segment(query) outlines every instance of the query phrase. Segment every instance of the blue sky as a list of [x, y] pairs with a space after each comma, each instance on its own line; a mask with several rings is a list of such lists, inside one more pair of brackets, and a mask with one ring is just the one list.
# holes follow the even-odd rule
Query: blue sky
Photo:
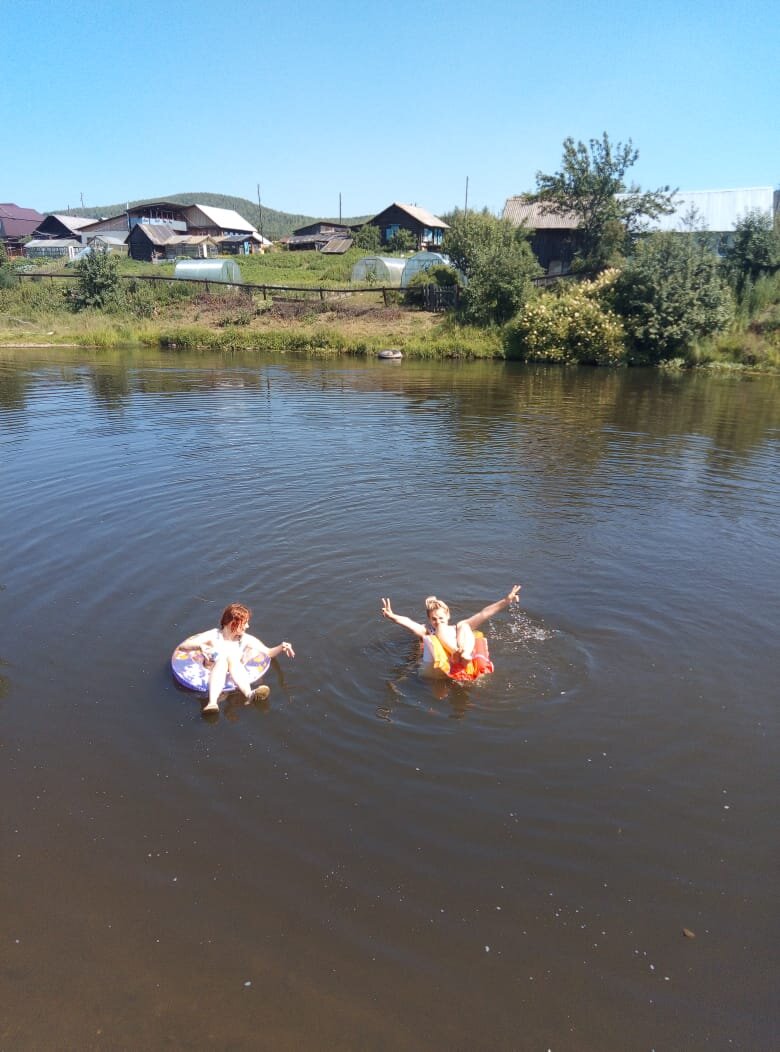
[[100, 205], [182, 192], [215, 192], [255, 199], [259, 182], [264, 206], [310, 216], [337, 216], [341, 194], [343, 217], [376, 213], [395, 200], [420, 205], [440, 214], [463, 204], [469, 178], [468, 206], [499, 212], [507, 196], [535, 188], [535, 172], [558, 170], [565, 137], [587, 140], [607, 131], [613, 143], [631, 138], [641, 155], [631, 174], [647, 190], [666, 184], [686, 190], [779, 185], [780, 14], [775, 0], [693, 2], [684, 0], [618, 5], [600, 0], [541, 4], [517, 0], [390, 0], [386, 3], [237, 0], [227, 3], [167, 0], [0, 0], [0, 123], [3, 145], [0, 167], [0, 201], [41, 209]]

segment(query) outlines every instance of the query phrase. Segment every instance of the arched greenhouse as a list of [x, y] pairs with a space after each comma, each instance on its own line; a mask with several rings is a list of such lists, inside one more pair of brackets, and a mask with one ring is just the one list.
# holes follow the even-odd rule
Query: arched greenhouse
[[402, 258], [379, 256], [367, 256], [355, 263], [351, 273], [351, 282], [365, 284], [371, 283], [385, 287], [400, 287], [406, 260]]
[[235, 260], [224, 258], [215, 258], [217, 259], [183, 260], [176, 263], [173, 278], [237, 284], [241, 284], [243, 280], [240, 268]]
[[419, 251], [406, 260], [402, 276], [401, 287], [406, 288], [414, 276], [422, 271], [436, 265], [452, 266], [450, 259], [441, 253], [426, 251]]

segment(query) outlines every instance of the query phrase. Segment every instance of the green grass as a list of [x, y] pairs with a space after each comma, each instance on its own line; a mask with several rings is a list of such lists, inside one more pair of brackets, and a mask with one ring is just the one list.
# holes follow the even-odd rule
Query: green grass
[[[301, 286], [314, 290], [298, 304], [256, 292], [216, 292], [191, 283], [123, 282], [121, 304], [112, 311], [72, 311], [68, 294], [73, 289], [74, 281], [25, 280], [0, 289], [0, 344], [65, 343], [104, 349], [126, 344], [223, 351], [270, 351], [321, 357], [340, 355], [372, 355], [387, 347], [399, 348], [407, 357], [435, 359], [452, 357], [505, 358], [501, 329], [462, 326], [446, 316], [405, 309], [394, 296], [386, 306], [377, 292], [342, 296], [320, 302], [315, 288], [348, 288], [352, 265], [366, 253], [354, 248], [342, 257], [312, 252], [277, 251], [249, 257], [236, 257], [246, 283], [254, 285]], [[663, 368], [745, 369], [780, 372], [780, 274], [756, 284], [750, 300], [729, 333], [696, 346], [685, 358], [664, 364]], [[118, 271], [124, 276], [149, 275], [172, 278], [174, 263], [152, 264], [121, 258]], [[73, 268], [47, 261], [42, 268], [53, 273], [73, 274]]]

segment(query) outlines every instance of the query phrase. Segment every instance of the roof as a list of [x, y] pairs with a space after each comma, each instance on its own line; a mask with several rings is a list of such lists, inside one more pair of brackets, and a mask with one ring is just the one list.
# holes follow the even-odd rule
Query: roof
[[527, 195], [517, 195], [508, 198], [505, 204], [502, 217], [517, 226], [523, 225], [532, 229], [558, 229], [569, 230], [578, 228], [580, 224], [578, 216], [573, 212], [560, 213], [547, 211], [541, 202], [529, 200]]
[[393, 204], [379, 213], [370, 220], [364, 225], [369, 225], [391, 208], [396, 208], [405, 212], [423, 226], [431, 228], [449, 229], [448, 224], [427, 210], [417, 206], [397, 202], [393, 202]]
[[182, 213], [187, 206], [180, 203], [172, 202], [165, 200], [158, 200], [152, 199], [128, 207], [126, 211], [129, 215], [134, 216], [154, 208], [159, 210], [163, 210]]
[[138, 236], [138, 232], [145, 236], [152, 244], [159, 245], [163, 245], [171, 241], [178, 236], [170, 226], [162, 224], [143, 224], [139, 223], [134, 227], [129, 236], [128, 241]]
[[6, 237], [20, 237], [28, 235], [41, 223], [45, 216], [33, 209], [23, 208], [11, 203], [2, 203], [0, 207], [0, 227]]
[[651, 230], [678, 231], [687, 229], [686, 219], [695, 208], [695, 219], [694, 228], [714, 232], [724, 232], [733, 231], [740, 220], [744, 219], [748, 212], [758, 210], [772, 218], [774, 189], [770, 186], [735, 189], [689, 191], [678, 191], [671, 197], [676, 210], [669, 215], [659, 217], [651, 223]]
[[164, 225], [137, 224], [131, 233], [128, 241], [134, 236], [139, 236], [134, 232], [139, 231], [153, 244], [160, 246], [178, 244], [201, 244], [205, 242], [217, 243], [211, 235], [205, 234], [183, 234], [175, 232], [170, 226]]
[[293, 236], [317, 235], [326, 234], [330, 235], [340, 233], [348, 236], [350, 229], [348, 225], [325, 220], [324, 219], [293, 230]]
[[428, 227], [435, 227], [447, 230], [449, 225], [429, 211], [418, 206], [394, 202], [395, 206], [405, 211], [410, 215], [421, 223]]
[[97, 221], [92, 217], [73, 216], [60, 214], [49, 214], [44, 218], [54, 218], [68, 229], [75, 232], [90, 226]]
[[218, 240], [222, 243], [242, 243], [248, 240], [251, 240], [269, 247], [273, 243], [266, 238], [261, 236], [258, 232], [253, 230], [249, 232], [237, 234], [225, 235]]
[[197, 209], [209, 220], [211, 224], [223, 230], [244, 231], [250, 233], [256, 232], [255, 227], [234, 210], [221, 208], [195, 203], [188, 206], [184, 206], [183, 210], [186, 214], [192, 209]]
[[45, 248], [64, 249], [69, 247], [80, 248], [84, 247], [81, 241], [76, 239], [60, 238], [39, 238], [28, 241], [24, 246], [25, 249], [47, 247]]
[[348, 236], [340, 236], [338, 235], [331, 238], [319, 251], [324, 254], [342, 254], [349, 250], [353, 244], [353, 239]]

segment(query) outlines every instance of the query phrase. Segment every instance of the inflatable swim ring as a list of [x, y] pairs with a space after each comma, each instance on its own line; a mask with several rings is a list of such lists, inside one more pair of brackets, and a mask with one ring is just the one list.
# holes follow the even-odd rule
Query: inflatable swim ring
[[442, 674], [453, 681], [460, 682], [474, 682], [482, 676], [494, 672], [494, 666], [489, 657], [488, 645], [487, 640], [481, 632], [475, 632], [475, 642], [473, 659], [467, 662], [453, 659], [436, 635], [429, 634], [425, 639], [425, 643], [430, 646], [433, 658], [432, 666], [434, 673]]
[[[208, 692], [209, 668], [205, 663], [205, 658], [200, 650], [181, 650], [178, 646], [173, 652], [171, 659], [171, 666], [174, 677], [181, 685], [195, 691], [203, 693]], [[265, 654], [252, 657], [243, 664], [249, 675], [250, 682], [253, 686], [260, 680], [267, 670], [270, 664], [270, 658]], [[231, 691], [236, 689], [231, 677], [227, 676], [224, 691]]]

